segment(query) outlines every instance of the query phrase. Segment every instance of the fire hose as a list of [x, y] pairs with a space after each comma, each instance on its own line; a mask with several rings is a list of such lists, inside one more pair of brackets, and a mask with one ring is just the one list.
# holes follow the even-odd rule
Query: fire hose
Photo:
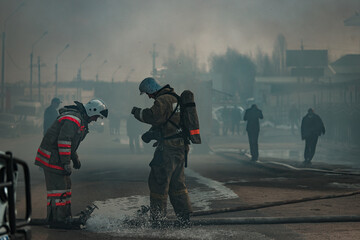
[[356, 192], [351, 192], [340, 194], [336, 194], [321, 196], [310, 197], [298, 199], [288, 200], [279, 201], [260, 204], [251, 205], [247, 206], [241, 206], [229, 208], [216, 209], [204, 211], [199, 211], [192, 213], [192, 216], [202, 216], [215, 214], [222, 213], [233, 212], [250, 210], [254, 210], [264, 208], [279, 206], [283, 205], [292, 204], [311, 201], [318, 200], [337, 198], [352, 196], [360, 194], [360, 191], [354, 191]]
[[336, 222], [360, 222], [360, 216], [338, 216], [318, 216], [296, 217], [252, 217], [230, 218], [223, 218], [203, 219], [199, 219], [191, 220], [191, 224], [195, 226], [206, 225], [229, 225], [252, 224], [278, 224], [301, 223], [313, 223]]

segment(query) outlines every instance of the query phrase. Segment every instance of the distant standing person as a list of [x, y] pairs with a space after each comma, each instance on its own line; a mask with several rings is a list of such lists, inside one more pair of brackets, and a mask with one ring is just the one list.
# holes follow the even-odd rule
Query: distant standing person
[[55, 97], [51, 101], [51, 105], [48, 107], [46, 109], [44, 113], [43, 132], [44, 136], [46, 132], [57, 118], [59, 114], [57, 109], [59, 108], [61, 102], [60, 99]]
[[304, 162], [302, 162], [306, 165], [312, 164], [311, 163], [311, 161], [315, 153], [318, 138], [321, 134], [325, 134], [325, 128], [322, 120], [319, 115], [315, 114], [313, 109], [309, 108], [307, 114], [303, 117], [301, 125], [301, 134], [302, 140], [305, 140]]
[[258, 139], [260, 128], [259, 119], [263, 119], [263, 115], [261, 110], [259, 109], [258, 108], [256, 104], [252, 104], [250, 108], [246, 110], [243, 120], [248, 122], [247, 123], [246, 130], [247, 130], [250, 148], [251, 155], [252, 157], [251, 161], [257, 161], [258, 159]]

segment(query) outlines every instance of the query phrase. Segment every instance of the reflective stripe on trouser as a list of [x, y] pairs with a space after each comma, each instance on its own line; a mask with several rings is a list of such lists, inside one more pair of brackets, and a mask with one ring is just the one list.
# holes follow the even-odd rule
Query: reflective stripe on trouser
[[58, 174], [48, 171], [44, 170], [47, 192], [47, 222], [64, 222], [67, 218], [71, 217], [71, 180], [69, 176], [62, 175]]
[[170, 200], [176, 214], [191, 213], [192, 211], [187, 189], [185, 184], [184, 165], [184, 149], [168, 149], [164, 147], [163, 154], [162, 153], [163, 158], [161, 164], [151, 165], [151, 170], [148, 181], [150, 192], [150, 212], [153, 219], [164, 217], [166, 214], [167, 197], [170, 196]]

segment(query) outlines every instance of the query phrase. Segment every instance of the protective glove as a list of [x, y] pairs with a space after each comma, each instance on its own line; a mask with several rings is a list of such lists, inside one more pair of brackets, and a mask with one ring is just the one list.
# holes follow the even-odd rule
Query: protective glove
[[80, 162], [77, 154], [75, 151], [74, 155], [73, 153], [71, 157], [73, 164], [73, 168], [76, 169], [80, 169], [81, 167], [81, 162]]
[[70, 176], [72, 172], [72, 169], [70, 164], [66, 164], [65, 166], [64, 164], [64, 168], [63, 166], [65, 173], [65, 175]]
[[140, 112], [141, 108], [135, 107], [133, 107], [131, 111], [131, 114], [135, 115], [136, 112]]
[[75, 160], [73, 162], [73, 168], [76, 169], [80, 169], [81, 167], [81, 161], [80, 163], [79, 159]]

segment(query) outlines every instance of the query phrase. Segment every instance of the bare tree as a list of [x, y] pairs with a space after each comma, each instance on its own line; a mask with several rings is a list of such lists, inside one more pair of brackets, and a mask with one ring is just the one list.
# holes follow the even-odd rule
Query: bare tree
[[255, 80], [256, 71], [256, 67], [252, 60], [248, 56], [240, 54], [236, 50], [228, 48], [225, 55], [214, 55], [210, 57], [210, 70], [214, 73], [219, 75], [222, 77], [223, 85], [223, 90], [231, 94], [238, 95], [243, 102], [248, 98], [253, 96], [253, 88]]
[[256, 69], [257, 75], [262, 76], [273, 76], [274, 74], [274, 66], [268, 54], [262, 51], [263, 50], [259, 47], [258, 47], [256, 52], [255, 59]]

